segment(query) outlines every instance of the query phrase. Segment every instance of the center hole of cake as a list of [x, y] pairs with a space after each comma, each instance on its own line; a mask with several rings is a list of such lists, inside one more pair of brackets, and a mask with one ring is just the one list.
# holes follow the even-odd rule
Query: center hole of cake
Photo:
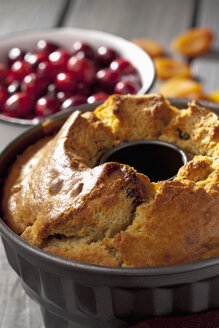
[[187, 157], [183, 150], [170, 143], [154, 140], [138, 141], [125, 143], [115, 147], [103, 155], [100, 161], [100, 165], [106, 162], [117, 162], [128, 165], [132, 167], [139, 173], [143, 173], [149, 177], [151, 181], [155, 182], [163, 180], [172, 180], [176, 175], [180, 167], [184, 165], [187, 161]]

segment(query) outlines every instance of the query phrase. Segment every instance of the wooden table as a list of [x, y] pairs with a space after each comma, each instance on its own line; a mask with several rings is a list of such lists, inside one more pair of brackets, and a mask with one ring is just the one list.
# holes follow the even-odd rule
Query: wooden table
[[[140, 37], [152, 38], [160, 42], [168, 53], [170, 49], [171, 40], [179, 33], [193, 26], [207, 26], [213, 29], [216, 37], [213, 50], [206, 55], [194, 59], [191, 63], [193, 74], [199, 78], [207, 92], [219, 89], [219, 21], [218, 17], [219, 9], [219, 0], [213, 0], [142, 0], [36, 0], [0, 0], [0, 38], [11, 32], [33, 29], [67, 26], [101, 30], [119, 35], [128, 39]], [[0, 328], [44, 328], [39, 308], [24, 292], [16, 275], [7, 263], [1, 243], [0, 244]], [[0, 150], [11, 140], [25, 130], [28, 127], [13, 126], [0, 122]], [[156, 92], [156, 84], [152, 90]]]

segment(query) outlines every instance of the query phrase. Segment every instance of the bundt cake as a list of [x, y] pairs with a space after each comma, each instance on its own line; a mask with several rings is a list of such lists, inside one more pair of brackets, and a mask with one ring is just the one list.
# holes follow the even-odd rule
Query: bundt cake
[[[217, 115], [209, 111], [195, 101], [189, 104], [187, 109], [180, 110], [174, 107], [159, 93], [149, 95], [113, 95], [93, 112], [74, 112], [55, 136], [45, 137], [27, 148], [16, 160], [9, 170], [3, 186], [1, 209], [3, 219], [12, 230], [28, 242], [46, 251], [66, 258], [83, 262], [109, 266], [138, 267], [164, 266], [189, 262], [219, 255], [219, 120]], [[162, 181], [154, 182], [128, 165], [114, 162], [110, 162], [99, 165], [100, 157], [114, 146], [128, 141], [154, 139], [170, 142], [182, 148], [188, 155], [189, 161], [179, 169], [177, 176], [171, 181]]]

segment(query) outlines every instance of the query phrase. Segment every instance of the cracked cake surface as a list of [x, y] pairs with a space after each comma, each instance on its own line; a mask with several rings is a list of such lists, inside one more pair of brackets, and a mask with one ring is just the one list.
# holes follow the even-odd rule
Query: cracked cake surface
[[[184, 110], [175, 109], [162, 95], [153, 94], [140, 96], [124, 95], [113, 95], [93, 112], [74, 112], [55, 136], [45, 137], [29, 147], [18, 157], [9, 170], [3, 186], [2, 217], [9, 227], [28, 242], [48, 252], [74, 260], [101, 265], [141, 267], [170, 265], [194, 261], [214, 256], [219, 254], [219, 126], [218, 116], [194, 101]], [[176, 177], [171, 181], [151, 182], [147, 176], [139, 173], [128, 165], [112, 162], [99, 165], [99, 160], [106, 151], [124, 141], [156, 139], [170, 142], [182, 148], [189, 156], [190, 161], [180, 168]]]

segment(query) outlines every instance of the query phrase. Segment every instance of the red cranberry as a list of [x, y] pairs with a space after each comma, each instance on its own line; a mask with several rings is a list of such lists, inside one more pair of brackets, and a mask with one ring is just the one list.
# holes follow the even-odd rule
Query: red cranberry
[[103, 69], [103, 66], [101, 65], [96, 61], [94, 61], [95, 73], [96, 71], [96, 73], [102, 69]]
[[55, 98], [47, 96], [46, 96], [39, 98], [36, 103], [35, 110], [35, 111], [38, 116], [43, 116], [43, 117], [56, 113], [59, 109], [58, 104]]
[[52, 83], [53, 84], [49, 84], [49, 86], [47, 88], [47, 93], [46, 91], [45, 95], [51, 98], [55, 98], [57, 101], [59, 106], [68, 98], [72, 96], [72, 91], [67, 91], [59, 90], [56, 85]]
[[54, 80], [56, 76], [60, 71], [61, 70], [57, 67], [54, 67], [52, 63], [48, 61], [43, 62], [39, 63], [38, 67], [36, 72], [39, 77], [50, 79], [52, 81]]
[[124, 58], [118, 58], [118, 55], [114, 49], [104, 46], [99, 47], [97, 51], [84, 41], [77, 41], [73, 43], [71, 55], [67, 49], [61, 48], [56, 44], [50, 41], [44, 40], [39, 40], [33, 53], [24, 53], [20, 48], [12, 48], [8, 53], [9, 70], [0, 64], [0, 93], [0, 108], [6, 116], [32, 118], [37, 115], [42, 116], [50, 115], [56, 112], [60, 109], [65, 109], [86, 103], [93, 103], [107, 99], [109, 95], [114, 92], [123, 94], [126, 93], [137, 93], [142, 84], [136, 70], [130, 62]]
[[97, 59], [100, 64], [104, 66], [108, 66], [117, 56], [117, 55], [116, 51], [112, 49], [105, 46], [102, 46], [97, 49], [97, 55], [98, 53]]
[[75, 93], [79, 95], [86, 96], [88, 96], [90, 93], [90, 86], [85, 83], [81, 81], [77, 83], [77, 85]]
[[40, 52], [49, 53], [56, 51], [59, 47], [57, 44], [41, 39], [43, 40], [39, 40], [36, 45], [36, 52]]
[[15, 48], [11, 48], [8, 53], [8, 66], [10, 67], [14, 62], [18, 60], [22, 60], [24, 58], [25, 52], [19, 48], [17, 47], [13, 47]]
[[14, 80], [21, 80], [27, 75], [33, 72], [31, 65], [23, 60], [18, 60], [13, 63], [11, 67], [11, 70], [14, 74]]
[[110, 68], [115, 71], [122, 75], [127, 74], [132, 74], [136, 73], [136, 70], [134, 66], [126, 59], [121, 57], [121, 58], [116, 59], [110, 64]]
[[24, 58], [26, 62], [28, 62], [35, 70], [39, 64], [40, 63], [48, 60], [48, 54], [44, 52], [40, 52], [42, 53], [30, 53], [26, 54]]
[[95, 79], [95, 69], [93, 64], [92, 63], [92, 62], [85, 58], [81, 58], [77, 56], [73, 56], [69, 59], [67, 67], [69, 71], [76, 73], [78, 77], [78, 79], [88, 84], [90, 84], [94, 83]]
[[16, 114], [7, 112], [2, 112], [3, 115], [7, 117], [19, 118]]
[[118, 82], [119, 78], [119, 74], [115, 71], [112, 70], [108, 68], [106, 68], [97, 72], [97, 75], [96, 73], [97, 80], [101, 86], [106, 87], [111, 87], [115, 85]]
[[47, 94], [50, 96], [56, 96], [57, 90], [56, 85], [53, 83], [52, 83], [48, 85], [47, 90]]
[[34, 113], [31, 114], [25, 117], [25, 119], [30, 120], [32, 120], [37, 117], [36, 116]]
[[9, 70], [6, 75], [5, 80], [5, 84], [8, 85], [9, 85], [16, 81], [17, 75], [16, 77], [16, 73]]
[[8, 97], [8, 93], [5, 87], [4, 86], [0, 86], [0, 111], [2, 111], [4, 105]]
[[63, 73], [59, 73], [56, 77], [55, 83], [58, 88], [58, 89], [70, 91], [74, 91], [76, 89], [76, 85], [77, 77], [75, 73], [73, 72], [61, 72]]
[[53, 84], [49, 84], [48, 87], [48, 92], [55, 93], [56, 89], [57, 89], [55, 84], [51, 83]]
[[62, 104], [64, 101], [72, 96], [72, 92], [70, 91], [58, 91], [56, 94], [56, 98], [59, 103]]
[[86, 97], [79, 95], [75, 95], [69, 98], [64, 101], [61, 107], [61, 110], [66, 110], [75, 106], [80, 106], [78, 105], [86, 104], [87, 102], [87, 101]]
[[24, 78], [21, 84], [21, 89], [30, 95], [30, 97], [35, 98], [41, 95], [46, 91], [49, 84], [49, 81], [36, 75], [35, 73], [31, 73]]
[[3, 110], [3, 112], [10, 115], [10, 114], [16, 117], [19, 117], [24, 118], [31, 114], [33, 110], [34, 104], [33, 100], [31, 99], [27, 93], [23, 92], [19, 92], [17, 93], [16, 93], [10, 97], [9, 97], [5, 103]]
[[7, 89], [9, 94], [11, 95], [20, 91], [21, 87], [21, 83], [20, 82], [15, 80], [16, 81], [14, 81], [9, 85]]
[[68, 61], [70, 57], [70, 55], [68, 51], [64, 49], [60, 49], [55, 51], [51, 53], [50, 53], [49, 57], [49, 61], [51, 62], [53, 66], [60, 69], [60, 70], [65, 71], [67, 66]]
[[7, 75], [8, 73], [8, 69], [2, 64], [0, 64], [0, 84], [5, 84]]
[[141, 88], [142, 84], [140, 79], [138, 75], [130, 74], [126, 75], [124, 75], [121, 77], [121, 81], [128, 81], [134, 84], [135, 85], [137, 90], [139, 90]]
[[107, 88], [102, 86], [98, 84], [94, 84], [91, 89], [91, 90], [90, 94], [103, 93], [111, 94], [112, 93], [111, 90], [113, 88]]
[[85, 53], [81, 51], [80, 51], [74, 55], [78, 57], [81, 58], [86, 58]]
[[97, 93], [90, 96], [87, 100], [88, 103], [91, 104], [92, 104], [96, 102], [103, 101], [101, 100], [105, 100], [107, 99], [109, 95], [107, 93], [103, 93], [103, 92], [101, 93]]
[[131, 81], [120, 81], [115, 85], [114, 92], [114, 93], [121, 94], [136, 94], [138, 90], [139, 89], [137, 89], [135, 84], [130, 82]]
[[93, 49], [92, 50], [91, 46], [84, 42], [80, 41], [77, 41], [73, 43], [72, 50], [72, 55], [75, 55], [79, 53], [79, 52], [84, 54], [84, 56], [90, 59], [93, 59], [95, 57], [95, 53]]

